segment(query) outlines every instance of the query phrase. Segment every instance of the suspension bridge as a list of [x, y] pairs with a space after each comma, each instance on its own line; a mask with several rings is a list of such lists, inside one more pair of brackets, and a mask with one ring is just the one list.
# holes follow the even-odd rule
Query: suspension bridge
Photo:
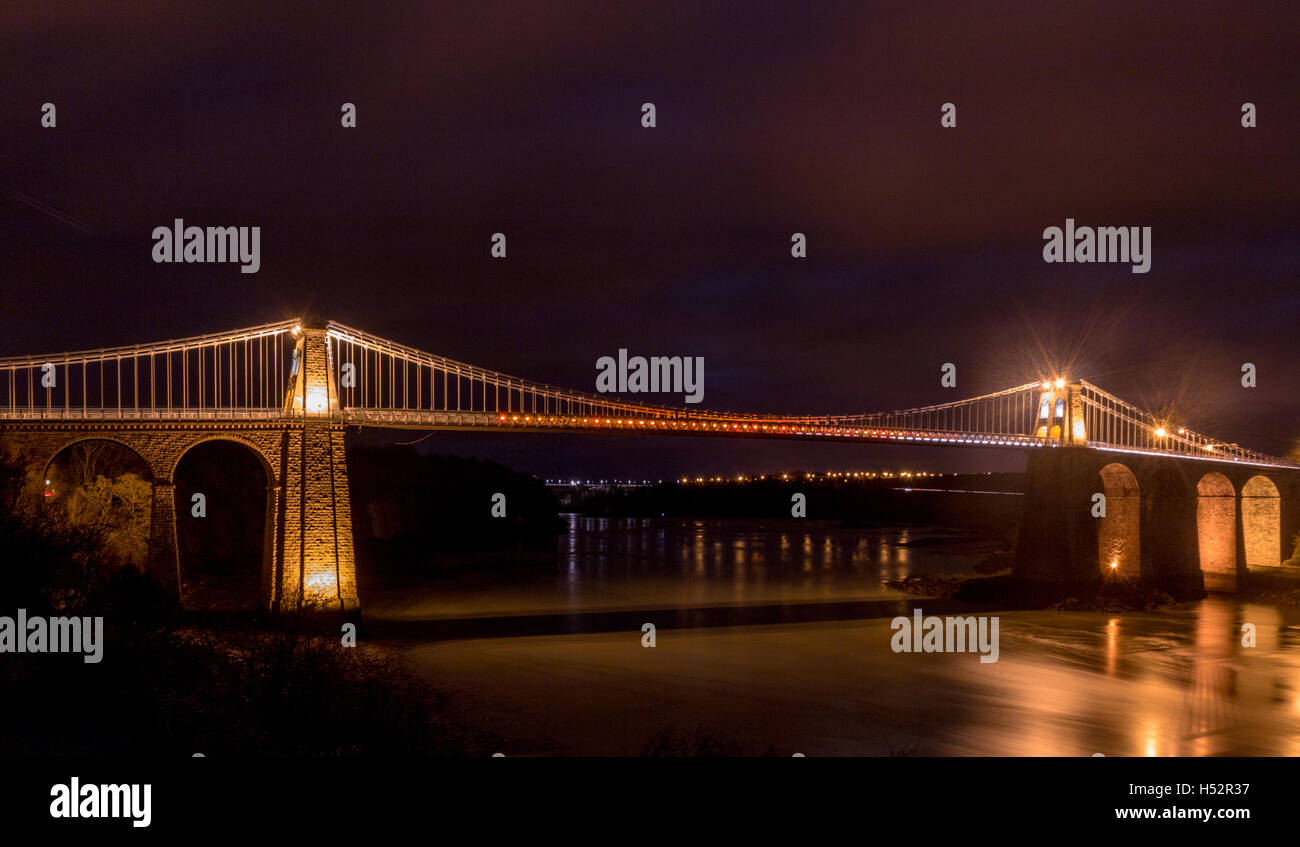
[[[138, 453], [149, 466], [154, 488], [149, 555], [152, 572], [168, 587], [179, 588], [174, 472], [182, 456], [198, 443], [219, 438], [244, 443], [260, 458], [268, 478], [262, 604], [275, 611], [323, 608], [358, 609], [343, 435], [349, 427], [514, 432], [616, 433], [960, 446], [1030, 451], [1028, 488], [1036, 507], [1027, 511], [1018, 567], [1024, 576], [1060, 582], [1187, 572], [1182, 560], [1200, 561], [1201, 584], [1221, 587], [1252, 565], [1279, 565], [1282, 539], [1294, 536], [1297, 464], [1200, 433], [1136, 407], [1086, 381], [1054, 377], [975, 397], [891, 412], [809, 415], [736, 413], [650, 404], [551, 386], [425, 352], [334, 322], [311, 326], [294, 319], [239, 330], [138, 345], [0, 359], [0, 439], [20, 451], [42, 476], [56, 454], [88, 438], [117, 441]], [[1169, 513], [1186, 517], [1184, 504], [1204, 497], [1233, 500], [1234, 542], [1196, 540], [1189, 549], [1187, 531], [1163, 529]], [[1111, 505], [1100, 519], [1087, 508], [1092, 493], [1104, 493]], [[1215, 561], [1203, 562], [1206, 545], [1216, 548]], [[1162, 539], [1164, 551], [1148, 544], [1147, 537]]]

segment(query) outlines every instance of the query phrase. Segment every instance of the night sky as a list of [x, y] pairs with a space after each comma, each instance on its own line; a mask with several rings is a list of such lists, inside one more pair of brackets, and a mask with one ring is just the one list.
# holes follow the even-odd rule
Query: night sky
[[[705, 357], [705, 407], [754, 412], [849, 413], [943, 402], [1066, 372], [1230, 442], [1283, 455], [1300, 439], [1300, 66], [1300, 14], [1293, 3], [882, 4], [748, 3], [75, 3], [11, 2], [0, 15], [0, 355], [39, 353], [159, 340], [314, 314], [464, 362], [591, 392], [597, 358], [617, 352]], [[543, 476], [642, 476], [842, 468], [1004, 469], [1016, 458], [975, 452], [688, 440], [434, 434], [427, 448], [494, 457]], [[241, 275], [236, 265], [154, 264], [151, 231], [179, 217], [198, 226], [261, 226], [261, 272]], [[1045, 264], [1042, 231], [1070, 217], [1081, 224], [1152, 227], [1153, 266]], [[791, 232], [808, 235], [808, 259], [790, 257]], [[958, 365], [958, 389], [940, 388], [941, 363]], [[509, 258], [492, 260], [489, 237], [506, 233]], [[1257, 364], [1259, 388], [1241, 388], [1241, 363]], [[41, 103], [57, 105], [57, 129], [40, 127]], [[357, 129], [340, 127], [342, 103], [357, 104]], [[940, 128], [942, 103], [957, 104], [957, 128]], [[657, 128], [641, 127], [641, 103], [657, 105]], [[1257, 105], [1258, 127], [1241, 127], [1242, 103]]]

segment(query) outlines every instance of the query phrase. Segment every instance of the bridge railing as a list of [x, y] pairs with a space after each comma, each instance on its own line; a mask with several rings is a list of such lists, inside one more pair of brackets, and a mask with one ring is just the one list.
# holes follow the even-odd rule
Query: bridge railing
[[749, 419], [726, 420], [719, 417], [653, 418], [629, 416], [595, 417], [517, 413], [510, 415], [492, 412], [390, 409], [365, 409], [353, 407], [341, 411], [338, 420], [351, 425], [419, 429], [479, 429], [508, 428], [512, 430], [559, 431], [566, 430], [772, 437], [808, 438], [945, 444], [955, 446], [1041, 447], [1052, 443], [1050, 439], [1024, 435], [975, 433], [939, 430], [833, 425], [823, 422], [793, 422], [778, 418], [766, 422]]
[[342, 407], [353, 420], [417, 420], [420, 413], [476, 413], [502, 415], [513, 421], [516, 416], [564, 419], [673, 421], [700, 425], [695, 428], [729, 425], [771, 426], [916, 431], [1032, 437], [1037, 406], [1036, 382], [977, 397], [920, 408], [872, 414], [834, 415], [791, 415], [740, 413], [655, 405], [555, 387], [431, 354], [333, 322], [328, 325], [330, 356]]
[[331, 321], [327, 326], [331, 361], [339, 393], [340, 406], [355, 411], [472, 412], [597, 418], [626, 417], [662, 419], [758, 420], [765, 416], [698, 411], [685, 407], [661, 406], [555, 387], [421, 351]]
[[[703, 410], [690, 406], [664, 406], [554, 387], [422, 351], [330, 321], [324, 333], [329, 380], [318, 412], [346, 423], [410, 427], [510, 427], [575, 428], [848, 438], [1025, 447], [1069, 442], [1102, 449], [1290, 467], [1300, 464], [1243, 448], [1161, 420], [1087, 382], [1073, 383], [1084, 433], [1054, 440], [1037, 436], [1042, 397], [1051, 386], [1034, 382], [971, 398], [891, 412], [841, 415], [778, 415]], [[239, 330], [140, 345], [0, 359], [0, 421], [129, 421], [272, 420], [303, 411], [289, 402], [300, 373], [304, 337], [298, 320], [287, 320]]]
[[233, 331], [138, 345], [0, 359], [0, 420], [81, 420], [260, 419], [281, 414], [293, 367], [299, 321], [289, 320]]
[[1272, 456], [1204, 435], [1174, 421], [1165, 420], [1133, 405], [1085, 381], [1080, 381], [1085, 427], [1088, 434], [1088, 446], [1114, 451], [1178, 456], [1209, 461], [1237, 462], [1278, 467], [1300, 467], [1300, 463]]
[[987, 394], [946, 403], [882, 413], [831, 416], [826, 420], [833, 425], [878, 428], [883, 427], [959, 433], [1034, 437], [1038, 409], [1039, 383], [1034, 382]]
[[144, 421], [148, 422], [229, 420], [234, 421], [254, 421], [277, 420], [283, 418], [283, 410], [276, 408], [267, 409], [211, 408], [175, 408], [137, 409], [97, 408], [49, 409], [39, 408], [34, 410], [0, 410], [0, 421], [92, 421]]

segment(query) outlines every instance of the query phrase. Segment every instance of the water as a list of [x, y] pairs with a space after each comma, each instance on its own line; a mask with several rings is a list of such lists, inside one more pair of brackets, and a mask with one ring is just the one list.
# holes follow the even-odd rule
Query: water
[[[921, 573], [967, 574], [999, 541], [920, 525], [845, 530], [830, 524], [720, 520], [608, 520], [571, 516], [553, 560], [525, 567], [467, 572], [422, 586], [380, 589], [362, 596], [375, 637], [397, 648], [410, 666], [461, 703], [469, 719], [503, 737], [511, 755], [637, 754], [652, 735], [680, 727], [724, 739], [742, 752], [820, 755], [1300, 755], [1300, 610], [1214, 598], [1171, 610], [1125, 614], [975, 610], [1000, 616], [1000, 658], [984, 664], [973, 654], [894, 654], [889, 619], [918, 605], [931, 614], [946, 614], [943, 604], [890, 591], [881, 582]], [[641, 647], [645, 622], [658, 629], [655, 649]], [[1242, 625], [1255, 628], [1256, 647], [1243, 646]]]
[[891, 525], [861, 529], [845, 529], [832, 522], [792, 521], [609, 519], [567, 515], [568, 530], [558, 545], [564, 570], [581, 581], [583, 574], [601, 574], [608, 578], [625, 578], [638, 572], [666, 572], [686, 580], [725, 580], [760, 585], [769, 578], [791, 586], [812, 580], [833, 582], [846, 590], [860, 589], [884, 579], [898, 579], [914, 573], [964, 573], [986, 553], [999, 548], [998, 540], [936, 527]]
[[555, 565], [511, 568], [508, 573], [472, 573], [439, 581], [437, 603], [431, 604], [395, 591], [380, 592], [386, 616], [448, 617], [757, 604], [877, 600], [899, 597], [881, 583], [921, 573], [972, 575], [972, 567], [1003, 545], [1002, 540], [939, 527], [898, 525], [848, 530], [833, 522], [718, 519], [612, 519], [565, 515], [567, 530], [558, 538]]

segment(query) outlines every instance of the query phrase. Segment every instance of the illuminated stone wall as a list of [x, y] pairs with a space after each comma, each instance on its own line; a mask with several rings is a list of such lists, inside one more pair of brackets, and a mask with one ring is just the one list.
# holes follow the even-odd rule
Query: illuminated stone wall
[[1204, 575], [1205, 589], [1217, 591], [1233, 591], [1236, 587], [1237, 568], [1236, 551], [1236, 495], [1231, 483], [1222, 473], [1210, 473], [1203, 476], [1197, 486], [1197, 535], [1200, 567]]
[[285, 512], [283, 539], [285, 551], [279, 604], [282, 611], [299, 608], [349, 611], [358, 609], [347, 471], [342, 430], [324, 423], [308, 423], [288, 436], [286, 447], [286, 483], [283, 494], [289, 505]]
[[262, 578], [263, 604], [275, 613], [314, 610], [355, 611], [358, 607], [343, 429], [334, 423], [298, 421], [278, 424], [231, 424], [222, 426], [53, 424], [12, 426], [0, 431], [0, 442], [23, 455], [33, 480], [43, 477], [56, 454], [79, 441], [99, 439], [120, 443], [140, 455], [150, 469], [154, 486], [148, 561], [151, 574], [169, 591], [180, 597], [180, 571], [173, 475], [183, 455], [195, 445], [214, 439], [241, 442], [262, 459], [268, 482]]
[[1247, 567], [1274, 567], [1280, 565], [1282, 556], [1281, 518], [1281, 503], [1277, 486], [1265, 476], [1255, 476], [1248, 481], [1242, 491], [1242, 528], [1244, 539], [1244, 549]]
[[283, 575], [280, 582], [280, 608], [351, 611], [359, 607], [356, 586], [349, 493], [343, 430], [329, 421], [339, 408], [337, 389], [325, 329], [308, 328], [302, 329], [298, 346], [300, 366], [287, 407], [304, 422], [288, 434], [285, 447], [285, 500]]
[[1098, 537], [1099, 566], [1103, 576], [1112, 576], [1122, 579], [1136, 579], [1140, 573], [1140, 493], [1136, 477], [1127, 466], [1113, 462], [1100, 470], [1102, 490], [1106, 498], [1106, 516], [1099, 521]]
[[298, 337], [297, 353], [299, 364], [298, 370], [292, 379], [290, 392], [286, 405], [286, 411], [290, 416], [326, 417], [339, 411], [338, 393], [325, 329], [306, 328], [297, 331]]
[[[1190, 597], [1208, 590], [1234, 591], [1246, 567], [1275, 566], [1289, 553], [1290, 539], [1300, 532], [1300, 471], [1243, 467], [1226, 462], [1189, 462], [1158, 457], [1059, 447], [1029, 453], [1024, 501], [1025, 507], [1017, 551], [1016, 574], [1027, 581], [1071, 585], [1099, 585], [1111, 575], [1126, 585], [1140, 583]], [[1091, 518], [1092, 498], [1099, 491], [1106, 495], [1106, 517]]]

